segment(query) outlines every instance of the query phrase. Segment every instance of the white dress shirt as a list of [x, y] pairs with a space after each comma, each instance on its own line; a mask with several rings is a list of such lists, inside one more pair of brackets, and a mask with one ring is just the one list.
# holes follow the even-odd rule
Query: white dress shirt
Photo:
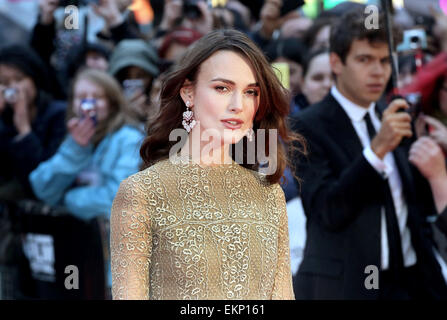
[[[363, 146], [363, 154], [367, 160], [371, 165], [384, 179], [388, 178], [388, 181], [392, 195], [400, 233], [403, 253], [404, 264], [405, 268], [416, 264], [417, 258], [411, 243], [411, 236], [410, 231], [407, 225], [408, 212], [406, 203], [404, 197], [401, 179], [392, 152], [387, 153], [383, 160], [377, 157], [370, 147], [370, 141], [364, 117], [368, 111], [377, 133], [380, 130], [381, 122], [374, 111], [375, 103], [371, 103], [369, 107], [365, 108], [355, 104], [342, 95], [334, 85], [331, 89], [331, 93], [345, 111], [350, 119], [355, 130]], [[381, 215], [381, 269], [386, 271], [389, 267], [389, 252], [385, 212], [385, 208], [382, 206]]]

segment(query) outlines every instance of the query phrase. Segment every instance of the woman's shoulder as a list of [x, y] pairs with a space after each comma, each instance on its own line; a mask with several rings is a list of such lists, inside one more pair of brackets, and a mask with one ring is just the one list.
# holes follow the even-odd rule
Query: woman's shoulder
[[243, 173], [244, 171], [244, 175], [250, 176], [254, 179], [264, 188], [270, 189], [274, 189], [281, 188], [279, 184], [280, 183], [272, 183], [268, 181], [268, 174], [264, 173], [262, 169], [256, 170], [251, 169], [238, 165], [238, 166]]
[[171, 164], [167, 158], [166, 160], [162, 160], [130, 176], [125, 180], [127, 184], [152, 184], [154, 180], [159, 179], [161, 175], [170, 171]]

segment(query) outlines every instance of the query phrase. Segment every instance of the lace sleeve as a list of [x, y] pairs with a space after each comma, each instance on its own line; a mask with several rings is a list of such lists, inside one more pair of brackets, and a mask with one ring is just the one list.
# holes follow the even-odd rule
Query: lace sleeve
[[275, 276], [272, 297], [273, 300], [293, 300], [295, 299], [293, 291], [290, 255], [288, 227], [288, 219], [284, 194], [280, 186], [278, 184], [277, 197], [278, 207], [281, 211], [279, 232], [278, 237], [278, 253], [277, 268]]
[[111, 257], [112, 279], [112, 293], [113, 299], [149, 299], [149, 268], [151, 260], [152, 244], [151, 226], [149, 208], [147, 198], [143, 181], [139, 178], [141, 174], [136, 174], [122, 182], [113, 203], [111, 215]]

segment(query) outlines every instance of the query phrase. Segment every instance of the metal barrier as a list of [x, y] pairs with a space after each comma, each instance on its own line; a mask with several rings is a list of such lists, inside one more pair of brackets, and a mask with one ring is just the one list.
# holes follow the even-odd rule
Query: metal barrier
[[15, 255], [7, 259], [0, 258], [0, 299], [105, 299], [107, 295], [105, 264], [108, 247], [108, 231], [105, 219], [94, 219], [88, 222], [83, 221], [71, 215], [63, 208], [51, 207], [35, 201], [26, 200], [11, 204], [3, 204], [2, 208], [9, 221], [9, 236], [13, 241], [4, 236], [1, 242], [6, 246], [11, 246], [5, 252], [14, 251]]

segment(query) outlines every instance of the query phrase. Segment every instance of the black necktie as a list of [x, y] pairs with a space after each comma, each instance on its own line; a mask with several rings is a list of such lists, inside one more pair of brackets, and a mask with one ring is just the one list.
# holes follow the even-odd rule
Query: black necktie
[[[387, 231], [389, 252], [389, 270], [395, 270], [403, 268], [403, 256], [402, 251], [401, 238], [394, 204], [391, 192], [389, 185], [388, 180], [384, 180], [383, 187], [383, 198], [385, 206], [385, 211]], [[376, 134], [376, 132], [371, 120], [369, 113], [367, 112], [364, 118], [367, 128], [370, 140], [371, 142]]]

